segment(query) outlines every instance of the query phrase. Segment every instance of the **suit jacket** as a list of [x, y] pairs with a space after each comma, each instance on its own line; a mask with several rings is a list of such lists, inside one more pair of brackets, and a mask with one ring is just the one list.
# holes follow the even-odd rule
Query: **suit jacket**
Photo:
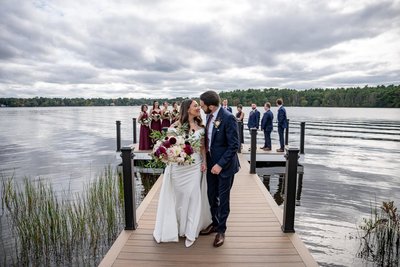
[[250, 111], [248, 122], [248, 128], [259, 128], [260, 117], [260, 113], [257, 109]]
[[238, 159], [237, 152], [239, 148], [240, 144], [238, 133], [237, 121], [234, 115], [225, 109], [221, 108], [217, 115], [213, 126], [212, 135], [210, 143], [210, 159], [207, 163], [210, 170], [216, 163], [223, 168], [220, 174], [221, 177], [225, 177], [232, 176], [239, 171], [240, 164]]
[[[229, 106], [227, 106], [226, 110], [227, 110], [232, 113], [232, 108]], [[221, 107], [222, 108], [223, 108], [222, 104]]]
[[273, 114], [271, 110], [267, 110], [263, 115], [263, 117], [261, 121], [261, 129], [265, 131], [272, 131], [273, 129]]
[[278, 127], [284, 128], [284, 129], [288, 127], [287, 120], [286, 111], [284, 107], [282, 105], [278, 110], [278, 118], [277, 116], [278, 122]]

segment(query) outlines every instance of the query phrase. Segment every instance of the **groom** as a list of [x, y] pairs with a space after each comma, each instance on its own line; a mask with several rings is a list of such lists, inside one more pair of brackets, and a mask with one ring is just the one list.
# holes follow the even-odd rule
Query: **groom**
[[230, 192], [234, 178], [234, 174], [238, 172], [240, 166], [237, 154], [240, 145], [238, 135], [237, 121], [234, 115], [221, 107], [219, 95], [214, 91], [207, 91], [200, 95], [200, 106], [207, 115], [205, 138], [205, 145], [207, 161], [207, 175], [208, 197], [210, 205], [212, 218], [213, 223], [199, 233], [202, 235], [206, 235], [217, 232], [213, 245], [216, 247], [223, 245], [225, 239], [226, 223], [230, 210], [230, 206], [229, 202], [230, 196]]

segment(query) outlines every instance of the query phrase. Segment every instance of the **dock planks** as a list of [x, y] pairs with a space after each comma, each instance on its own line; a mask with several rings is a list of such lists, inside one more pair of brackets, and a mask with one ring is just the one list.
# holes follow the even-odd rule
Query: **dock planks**
[[296, 233], [285, 233], [281, 232], [282, 216], [282, 211], [277, 205], [256, 174], [249, 174], [249, 165], [244, 155], [239, 154], [242, 169], [236, 174], [234, 183], [231, 193], [231, 211], [227, 224], [226, 239], [224, 245], [218, 248], [213, 247], [214, 234], [207, 236], [200, 236], [192, 247], [186, 248], [182, 237], [178, 243], [164, 243], [158, 244], [153, 240], [152, 233], [154, 228], [158, 198], [162, 180], [161, 176], [143, 201], [137, 211], [138, 229], [134, 231], [123, 231], [102, 261], [100, 266], [202, 266], [319, 266]]

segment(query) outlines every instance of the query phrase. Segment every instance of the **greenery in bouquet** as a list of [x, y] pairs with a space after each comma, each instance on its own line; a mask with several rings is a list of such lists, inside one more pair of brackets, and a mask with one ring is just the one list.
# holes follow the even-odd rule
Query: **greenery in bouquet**
[[194, 158], [192, 157], [195, 152], [199, 152], [200, 148], [200, 140], [194, 136], [194, 133], [188, 133], [187, 129], [187, 125], [182, 125], [184, 126], [179, 127], [174, 130], [161, 133], [153, 131], [151, 137], [157, 140], [154, 146], [153, 151], [151, 154], [153, 163], [152, 161], [151, 165], [155, 166], [163, 164], [176, 163], [180, 165], [184, 165], [191, 164], [195, 162]]

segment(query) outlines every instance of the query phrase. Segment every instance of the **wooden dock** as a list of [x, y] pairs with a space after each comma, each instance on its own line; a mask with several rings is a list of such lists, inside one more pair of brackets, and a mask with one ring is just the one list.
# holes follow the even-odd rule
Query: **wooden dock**
[[296, 233], [282, 233], [281, 228], [283, 215], [281, 210], [276, 204], [270, 194], [256, 174], [249, 174], [249, 164], [245, 155], [239, 154], [241, 168], [235, 179], [231, 194], [231, 211], [227, 224], [226, 240], [223, 246], [216, 248], [212, 245], [215, 235], [200, 236], [192, 247], [185, 248], [183, 237], [178, 243], [165, 243], [157, 244], [152, 237], [155, 221], [158, 198], [162, 180], [162, 175], [156, 182], [137, 210], [138, 229], [131, 231], [122, 231], [119, 237], [101, 262], [100, 266], [228, 266], [319, 266]]

